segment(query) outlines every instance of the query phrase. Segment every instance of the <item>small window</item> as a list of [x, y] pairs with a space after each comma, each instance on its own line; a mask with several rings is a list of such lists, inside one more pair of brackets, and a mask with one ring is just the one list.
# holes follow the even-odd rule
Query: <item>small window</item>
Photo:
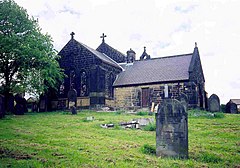
[[86, 71], [83, 70], [80, 74], [80, 81], [81, 79], [80, 84], [80, 95], [81, 97], [86, 96], [88, 96], [88, 88], [87, 81], [88, 77], [87, 79], [87, 75]]

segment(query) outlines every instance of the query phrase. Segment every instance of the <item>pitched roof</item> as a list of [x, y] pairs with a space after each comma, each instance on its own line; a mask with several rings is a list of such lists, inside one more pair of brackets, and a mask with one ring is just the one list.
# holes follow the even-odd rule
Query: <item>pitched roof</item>
[[101, 60], [106, 63], [121, 69], [123, 68], [115, 61], [105, 54], [102, 53], [97, 51], [98, 50], [95, 50], [82, 43], [79, 42], [73, 39], [71, 40], [74, 40], [77, 44], [78, 45], [83, 46], [85, 48]]
[[148, 60], [140, 61], [135, 61], [132, 65], [126, 66], [126, 67], [125, 71], [121, 72], [118, 76], [114, 83], [114, 86], [121, 86], [132, 85], [143, 84], [161, 82], [179, 81], [184, 80], [188, 80], [189, 78], [189, 72], [188, 72], [190, 64], [192, 57], [192, 52], [191, 54], [177, 55], [178, 56], [162, 57]]
[[231, 99], [229, 100], [238, 105], [240, 105], [240, 99]]
[[98, 46], [98, 48], [96, 50], [102, 53], [104, 53], [109, 56], [113, 59], [119, 63], [120, 62], [125, 62], [125, 58], [126, 56], [120, 52], [109, 45], [107, 43], [103, 42]]

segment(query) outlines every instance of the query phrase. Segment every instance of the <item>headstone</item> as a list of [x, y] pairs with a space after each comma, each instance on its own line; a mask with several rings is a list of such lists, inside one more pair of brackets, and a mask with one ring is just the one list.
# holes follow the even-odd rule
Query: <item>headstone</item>
[[36, 102], [32, 102], [31, 105], [31, 111], [34, 112], [38, 112], [38, 107]]
[[41, 95], [39, 101], [39, 112], [46, 112], [47, 110], [47, 99], [46, 95]]
[[158, 113], [156, 113], [156, 155], [158, 156], [165, 157], [184, 158], [188, 158], [188, 118], [187, 113], [184, 107], [178, 100], [172, 99], [165, 99], [161, 105], [158, 110]]
[[76, 108], [77, 96], [77, 91], [75, 89], [71, 88], [68, 92], [68, 101], [69, 105], [68, 103], [69, 108], [72, 113], [73, 114], [77, 114]]
[[23, 98], [20, 94], [16, 94], [15, 99], [16, 104], [14, 108], [14, 113], [17, 115], [22, 115], [27, 112], [28, 112], [27, 106], [27, 102], [25, 98]]
[[8, 98], [5, 97], [5, 101], [7, 101], [7, 106], [5, 110], [9, 112], [15, 113], [14, 112], [14, 97], [12, 93], [11, 92], [8, 96]]
[[188, 108], [188, 100], [189, 102], [188, 97], [185, 93], [180, 93], [178, 99], [184, 107], [187, 112]]
[[238, 113], [237, 105], [234, 103], [230, 101], [226, 104], [226, 111], [227, 113], [231, 113], [235, 114]]
[[72, 106], [76, 106], [77, 96], [77, 91], [74, 89], [70, 89], [68, 92], [68, 96], [69, 108]]
[[0, 95], [0, 119], [4, 117], [5, 113], [5, 103], [4, 96], [2, 95]]
[[211, 112], [220, 112], [220, 101], [219, 97], [215, 94], [212, 94], [209, 99], [209, 105], [208, 105], [210, 113]]

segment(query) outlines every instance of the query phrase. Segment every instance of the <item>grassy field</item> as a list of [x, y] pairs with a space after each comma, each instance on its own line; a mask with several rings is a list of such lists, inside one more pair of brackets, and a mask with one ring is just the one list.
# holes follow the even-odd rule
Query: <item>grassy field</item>
[[[189, 160], [158, 158], [151, 154], [145, 154], [142, 149], [145, 144], [155, 147], [155, 131], [149, 131], [129, 129], [124, 129], [117, 127], [110, 129], [101, 128], [99, 124], [108, 123], [118, 123], [122, 121], [130, 121], [135, 118], [150, 117], [154, 116], [126, 114], [124, 113], [99, 113], [87, 111], [83, 111], [74, 116], [66, 112], [31, 113], [21, 116], [10, 115], [0, 121], [0, 167], [95, 167], [172, 167], [233, 167], [240, 168], [240, 115], [229, 114], [212, 116], [198, 115], [202, 112], [193, 111], [189, 113]], [[95, 116], [95, 121], [86, 121], [87, 116]]]

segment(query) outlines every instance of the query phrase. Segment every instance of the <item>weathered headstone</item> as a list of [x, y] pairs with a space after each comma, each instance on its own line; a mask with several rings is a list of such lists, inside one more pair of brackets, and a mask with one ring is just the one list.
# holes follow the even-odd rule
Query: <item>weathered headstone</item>
[[0, 95], [0, 119], [4, 117], [5, 113], [5, 103], [4, 96], [2, 95]]
[[158, 110], [158, 113], [156, 113], [156, 155], [159, 156], [165, 157], [184, 158], [188, 158], [188, 118], [187, 113], [184, 107], [178, 100], [172, 99], [165, 99], [161, 105]]
[[45, 95], [41, 95], [39, 101], [39, 112], [46, 112], [47, 110], [47, 97]]
[[234, 103], [230, 101], [230, 103], [229, 101], [226, 105], [226, 111], [227, 113], [231, 113], [235, 114], [238, 113], [237, 105]]
[[188, 108], [188, 101], [189, 103], [188, 96], [186, 94], [182, 93], [180, 93], [178, 99], [184, 107], [187, 112]]
[[19, 94], [18, 93], [15, 97], [15, 100], [16, 104], [14, 108], [15, 109], [14, 112], [16, 115], [22, 115], [26, 112], [28, 111], [27, 108], [27, 102], [25, 98], [24, 98]]
[[220, 112], [220, 101], [219, 97], [215, 94], [212, 94], [210, 97], [208, 103], [209, 101], [209, 103], [208, 107], [210, 112]]
[[72, 114], [77, 114], [76, 108], [77, 96], [77, 91], [75, 89], [71, 88], [68, 92], [68, 103], [70, 104], [68, 104], [70, 111], [71, 109]]
[[38, 112], [38, 109], [37, 102], [32, 102], [31, 105], [31, 111], [34, 112]]
[[5, 97], [5, 101], [7, 101], [7, 104], [6, 111], [14, 113], [14, 97], [12, 93], [11, 92], [8, 96], [8, 98]]

